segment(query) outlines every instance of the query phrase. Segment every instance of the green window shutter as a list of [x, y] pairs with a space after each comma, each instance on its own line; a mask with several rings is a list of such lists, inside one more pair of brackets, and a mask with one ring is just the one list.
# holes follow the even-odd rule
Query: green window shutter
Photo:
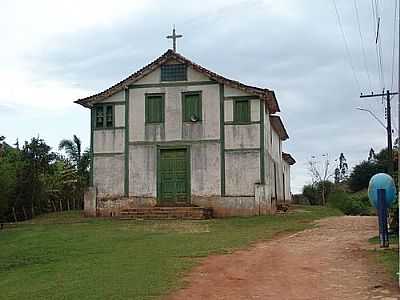
[[96, 128], [103, 128], [104, 126], [104, 111], [103, 106], [96, 106], [95, 109], [95, 122]]
[[109, 128], [113, 127], [114, 122], [113, 121], [113, 106], [111, 105], [107, 105], [106, 108], [106, 127]]
[[183, 101], [182, 105], [183, 113], [183, 121], [186, 122], [190, 122], [199, 121], [202, 119], [201, 102], [201, 95], [200, 91], [195, 93], [185, 93], [183, 96]]
[[146, 119], [146, 123], [162, 123], [164, 120], [164, 99], [163, 95], [153, 95], [149, 94], [151, 95], [146, 95], [145, 112]]
[[235, 101], [234, 112], [234, 121], [238, 123], [246, 123], [250, 122], [250, 104], [249, 100], [237, 100]]

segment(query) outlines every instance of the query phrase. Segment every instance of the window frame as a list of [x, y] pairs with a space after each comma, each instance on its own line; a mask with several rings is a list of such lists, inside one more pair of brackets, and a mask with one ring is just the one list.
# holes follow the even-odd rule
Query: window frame
[[[111, 103], [98, 103], [100, 104], [96, 104], [93, 106], [94, 112], [94, 129], [111, 129], [115, 128], [115, 104]], [[107, 108], [108, 108], [111, 107], [111, 111], [112, 123], [110, 126], [107, 126]], [[101, 107], [102, 113], [102, 125], [100, 126], [97, 121], [97, 112]]]
[[[240, 99], [235, 99], [233, 102], [233, 123], [236, 124], [250, 124], [251, 122], [251, 100], [242, 98], [244, 99], [238, 98]], [[238, 102], [247, 102], [248, 111], [247, 112], [247, 119], [245, 120], [238, 120], [238, 116], [237, 105]]]
[[[202, 91], [189, 91], [187, 92], [182, 92], [182, 122], [185, 123], [195, 123], [202, 122], [203, 118], [202, 113]], [[186, 97], [189, 96], [194, 96], [192, 95], [197, 95], [199, 96], [198, 101], [198, 114], [199, 112], [198, 120], [196, 121], [194, 121], [186, 119]]]
[[[183, 81], [187, 81], [187, 76], [188, 78], [187, 71], [188, 67], [187, 64], [181, 63], [177, 63], [179, 64], [165, 64], [161, 65], [160, 70], [160, 81], [163, 82], [172, 82]], [[178, 79], [174, 78], [172, 79], [168, 79], [168, 75], [170, 76], [172, 72], [171, 71], [167, 72], [168, 71], [164, 69], [172, 66], [176, 66], [175, 65], [183, 66], [184, 72], [184, 74], [183, 79]], [[166, 72], [168, 73], [165, 73]]]
[[[145, 124], [163, 124], [165, 121], [165, 93], [146, 93], [145, 96]], [[150, 121], [149, 114], [150, 113], [148, 109], [148, 102], [150, 97], [154, 97], [157, 96], [161, 97], [161, 109], [160, 107], [161, 113], [161, 120], [159, 121]]]

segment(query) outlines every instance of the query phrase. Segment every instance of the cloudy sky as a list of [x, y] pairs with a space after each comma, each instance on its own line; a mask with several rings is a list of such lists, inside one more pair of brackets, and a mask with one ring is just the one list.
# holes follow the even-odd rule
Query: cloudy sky
[[[18, 137], [20, 141], [39, 135], [55, 148], [60, 140], [76, 134], [89, 146], [89, 112], [80, 106], [73, 104], [74, 100], [102, 90], [119, 81], [156, 58], [172, 46], [165, 36], [170, 33], [173, 23], [184, 37], [178, 41], [178, 52], [198, 63], [225, 76], [249, 84], [272, 89], [276, 92], [285, 124], [291, 138], [284, 144], [284, 150], [293, 154], [297, 161], [293, 169], [292, 190], [297, 193], [304, 184], [310, 181], [306, 164], [310, 157], [328, 153], [332, 161], [343, 151], [351, 166], [366, 158], [371, 147], [378, 150], [386, 145], [385, 131], [368, 113], [357, 111], [355, 107], [363, 107], [371, 110], [384, 121], [384, 108], [380, 99], [359, 100], [359, 92], [380, 91], [384, 88], [397, 88], [397, 66], [392, 80], [395, 0], [377, 0], [381, 19], [380, 33], [382, 49], [383, 76], [379, 76], [375, 43], [375, 27], [370, 0], [335, 0], [349, 49], [347, 55], [333, 0], [279, 0], [217, 1], [213, 0], [191, 1], [162, 0], [158, 1], [122, 0], [105, 1], [83, 0], [56, 1], [50, 0], [0, 0], [0, 34], [1, 38], [0, 57], [0, 135], [6, 135], [8, 143], [13, 143]], [[364, 49], [362, 47], [354, 3], [357, 4]], [[392, 113], [397, 128], [397, 109]], [[397, 98], [393, 98], [393, 104], [397, 108]]]

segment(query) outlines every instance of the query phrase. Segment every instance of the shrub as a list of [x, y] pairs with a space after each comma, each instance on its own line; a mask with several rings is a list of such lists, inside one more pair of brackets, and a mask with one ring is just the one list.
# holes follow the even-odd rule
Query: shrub
[[309, 201], [310, 205], [322, 205], [323, 203], [322, 199], [323, 183], [325, 191], [324, 193], [325, 199], [327, 199], [329, 194], [330, 194], [333, 189], [334, 185], [332, 182], [328, 181], [323, 181], [325, 182], [319, 182], [312, 185], [305, 185], [303, 188], [303, 196]]
[[370, 178], [377, 173], [386, 172], [386, 169], [384, 165], [376, 162], [367, 161], [363, 161], [363, 162], [355, 166], [349, 178], [348, 183], [351, 190], [355, 192], [368, 188]]
[[366, 192], [356, 193], [349, 193], [344, 191], [335, 191], [330, 194], [328, 198], [328, 205], [334, 208], [341, 210], [344, 214], [349, 215], [371, 215], [373, 212], [372, 208], [369, 202], [368, 197]]

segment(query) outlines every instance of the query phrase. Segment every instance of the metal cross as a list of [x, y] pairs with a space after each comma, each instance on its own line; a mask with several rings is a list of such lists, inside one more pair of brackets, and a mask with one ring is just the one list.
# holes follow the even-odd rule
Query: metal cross
[[172, 35], [169, 35], [165, 38], [170, 39], [174, 40], [173, 41], [173, 51], [176, 52], [176, 39], [179, 38], [183, 37], [183, 35], [176, 35], [175, 28], [175, 27], [174, 25]]

